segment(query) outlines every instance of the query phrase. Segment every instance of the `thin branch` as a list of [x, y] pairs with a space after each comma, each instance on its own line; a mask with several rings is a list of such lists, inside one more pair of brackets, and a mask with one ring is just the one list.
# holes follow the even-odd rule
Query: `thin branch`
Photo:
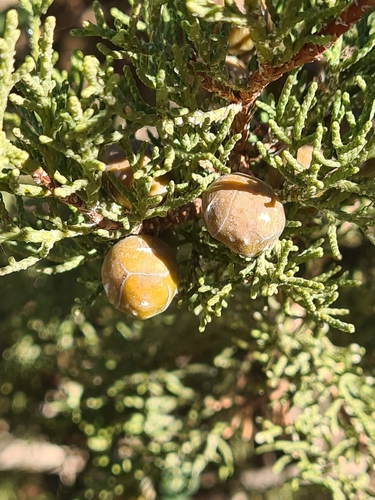
[[140, 233], [157, 236], [162, 232], [200, 216], [202, 203], [200, 198], [198, 198], [193, 201], [175, 209], [169, 210], [165, 217], [156, 217], [144, 220], [141, 226]]
[[[56, 197], [61, 202], [74, 207], [81, 213], [90, 219], [90, 221], [100, 227], [100, 228], [113, 231], [121, 227], [121, 223], [114, 222], [106, 218], [94, 210], [88, 208], [83, 200], [75, 194], [72, 194], [66, 197]], [[47, 172], [40, 167], [31, 174], [33, 179], [36, 184], [44, 186], [53, 197], [54, 195], [55, 185]]]
[[281, 66], [276, 67], [269, 63], [261, 64], [258, 69], [251, 74], [249, 78], [249, 85], [247, 89], [243, 91], [235, 91], [229, 86], [223, 85], [216, 82], [205, 74], [202, 79], [202, 84], [205, 89], [215, 93], [230, 102], [239, 103], [243, 104], [242, 110], [236, 116], [232, 126], [232, 134], [241, 133], [243, 138], [237, 143], [235, 150], [237, 152], [243, 150], [247, 142], [248, 130], [248, 125], [251, 118], [251, 112], [256, 100], [267, 86], [272, 82], [276, 81], [283, 75], [306, 63], [310, 63], [318, 59], [324, 53], [326, 49], [333, 45], [338, 38], [347, 31], [360, 20], [362, 16], [375, 6], [375, 0], [354, 0], [352, 4], [346, 9], [326, 27], [319, 31], [316, 35], [317, 37], [326, 36], [331, 36], [331, 40], [325, 45], [314, 44], [310, 42], [304, 45], [299, 52], [295, 54], [291, 60]]
[[[137, 228], [137, 234], [147, 234], [157, 236], [162, 232], [200, 216], [201, 210], [201, 201], [199, 198], [178, 208], [169, 210], [165, 217], [154, 217], [143, 221]], [[89, 209], [81, 198], [74, 193], [64, 198], [55, 197], [61, 202], [74, 207], [96, 225], [101, 228], [110, 231], [114, 231], [122, 227], [122, 224], [106, 218], [94, 209]], [[53, 181], [45, 170], [39, 168], [32, 173], [32, 177], [37, 185], [43, 185], [49, 192], [54, 197], [55, 186]]]
[[341, 35], [348, 31], [353, 25], [357, 23], [366, 12], [375, 6], [375, 0], [356, 0], [334, 20], [325, 28], [319, 31], [316, 35], [317, 37], [326, 36], [332, 36], [331, 40], [325, 45], [321, 45], [310, 43], [305, 44], [300, 50], [290, 61], [279, 67], [275, 67], [268, 63], [262, 65], [251, 75], [249, 83], [250, 83], [249, 89], [240, 93], [240, 100], [247, 106], [252, 106], [256, 99], [268, 84], [278, 79], [284, 74], [293, 70], [301, 65], [315, 61], [324, 53], [326, 49], [333, 45]]

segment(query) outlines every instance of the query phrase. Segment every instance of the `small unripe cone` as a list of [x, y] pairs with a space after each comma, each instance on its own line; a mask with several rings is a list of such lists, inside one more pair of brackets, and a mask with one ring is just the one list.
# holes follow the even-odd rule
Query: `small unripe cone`
[[104, 288], [110, 302], [117, 309], [140, 319], [147, 319], [164, 311], [170, 304], [177, 292], [178, 282], [178, 266], [172, 251], [167, 244], [153, 236], [133, 235], [127, 237], [115, 244], [105, 257], [102, 268], [102, 280]]
[[255, 257], [272, 246], [283, 231], [285, 224], [285, 214], [282, 204], [270, 186], [264, 182], [251, 176], [240, 173], [235, 173], [222, 176], [211, 184], [202, 197], [202, 212], [208, 231], [212, 237], [220, 241], [234, 252], [249, 257]]

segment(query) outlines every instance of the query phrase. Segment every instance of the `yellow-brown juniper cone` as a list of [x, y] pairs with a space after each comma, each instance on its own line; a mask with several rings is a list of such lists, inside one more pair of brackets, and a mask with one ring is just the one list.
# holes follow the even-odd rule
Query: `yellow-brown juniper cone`
[[154, 236], [131, 236], [127, 237], [115, 244], [105, 257], [102, 268], [102, 280], [104, 288], [110, 302], [116, 309], [143, 320], [150, 318], [166, 310], [177, 293], [178, 281], [178, 266], [172, 251], [169, 246]]
[[[130, 190], [134, 179], [132, 169], [121, 148], [115, 145], [111, 146], [105, 151], [103, 161], [106, 163], [107, 167], [102, 180], [104, 188], [111, 197], [120, 205], [129, 210], [131, 209], [131, 204], [127, 197], [120, 193], [119, 191], [110, 180], [106, 174], [110, 171], [128, 192]], [[165, 197], [167, 193], [167, 189], [170, 179], [169, 175], [163, 175], [152, 179], [151, 187], [148, 195], [151, 197], [158, 195]], [[147, 154], [152, 154], [152, 148], [147, 148], [145, 153], [141, 159], [141, 167], [147, 165], [151, 160]], [[141, 144], [141, 140], [137, 142]]]
[[251, 176], [240, 173], [235, 173], [222, 176], [211, 184], [203, 195], [202, 202], [202, 211], [206, 226], [211, 236], [221, 242], [234, 252], [247, 257], [254, 257], [268, 249], [276, 242], [285, 227], [285, 214], [282, 204], [270, 186], [264, 182]]

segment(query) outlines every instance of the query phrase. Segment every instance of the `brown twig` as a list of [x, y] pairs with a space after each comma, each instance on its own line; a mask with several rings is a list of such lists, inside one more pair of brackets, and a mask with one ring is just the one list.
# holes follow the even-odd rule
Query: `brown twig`
[[[58, 200], [65, 204], [73, 206], [81, 213], [88, 217], [91, 221], [102, 229], [113, 231], [121, 227], [120, 223], [109, 220], [94, 210], [88, 208], [83, 200], [77, 194], [72, 194], [66, 197], [57, 197]], [[31, 174], [33, 179], [36, 184], [44, 186], [49, 192], [54, 197], [55, 184], [47, 172], [40, 167]]]
[[262, 65], [251, 75], [249, 89], [244, 92], [240, 92], [240, 96], [245, 105], [252, 105], [256, 99], [268, 84], [278, 79], [284, 74], [304, 64], [312, 62], [316, 60], [324, 53], [326, 49], [333, 45], [338, 38], [352, 27], [370, 9], [375, 6], [375, 0], [355, 0], [348, 8], [343, 11], [341, 15], [331, 22], [328, 26], [317, 33], [316, 37], [327, 36], [331, 36], [331, 40], [325, 45], [314, 44], [310, 42], [304, 45], [300, 50], [291, 60], [279, 67], [275, 67], [268, 63]]
[[208, 90], [217, 94], [230, 102], [238, 103], [242, 103], [242, 108], [235, 118], [232, 127], [233, 134], [241, 133], [242, 137], [236, 146], [235, 151], [237, 153], [244, 150], [246, 146], [248, 134], [248, 125], [251, 118], [251, 114], [255, 101], [267, 86], [272, 82], [276, 81], [283, 75], [306, 63], [310, 63], [316, 60], [343, 34], [359, 21], [363, 15], [375, 6], [375, 0], [354, 0], [352, 4], [348, 7], [335, 19], [324, 28], [317, 33], [315, 37], [328, 36], [332, 37], [326, 45], [315, 44], [310, 42], [305, 44], [293, 57], [292, 59], [281, 66], [276, 67], [269, 63], [260, 64], [258, 69], [251, 74], [249, 78], [249, 85], [247, 89], [242, 91], [234, 91], [231, 87], [216, 83], [209, 77], [205, 75], [202, 81], [202, 85]]
[[[156, 236], [162, 232], [175, 226], [181, 224], [199, 216], [201, 212], [201, 201], [198, 197], [196, 200], [175, 209], [170, 210], [165, 217], [153, 217], [142, 222], [138, 227], [137, 234], [150, 234]], [[87, 217], [92, 222], [102, 229], [110, 231], [114, 231], [122, 227], [121, 223], [112, 221], [92, 209], [87, 208], [85, 203], [77, 194], [73, 194], [66, 197], [55, 197], [61, 202], [74, 207], [81, 213]], [[32, 173], [32, 177], [37, 185], [43, 185], [49, 192], [51, 196], [54, 196], [55, 184], [47, 172], [40, 167]]]
[[142, 224], [139, 232], [143, 234], [151, 234], [156, 236], [162, 232], [200, 216], [202, 203], [200, 198], [198, 198], [193, 201], [178, 208], [170, 210], [165, 217], [156, 217], [144, 220]]

